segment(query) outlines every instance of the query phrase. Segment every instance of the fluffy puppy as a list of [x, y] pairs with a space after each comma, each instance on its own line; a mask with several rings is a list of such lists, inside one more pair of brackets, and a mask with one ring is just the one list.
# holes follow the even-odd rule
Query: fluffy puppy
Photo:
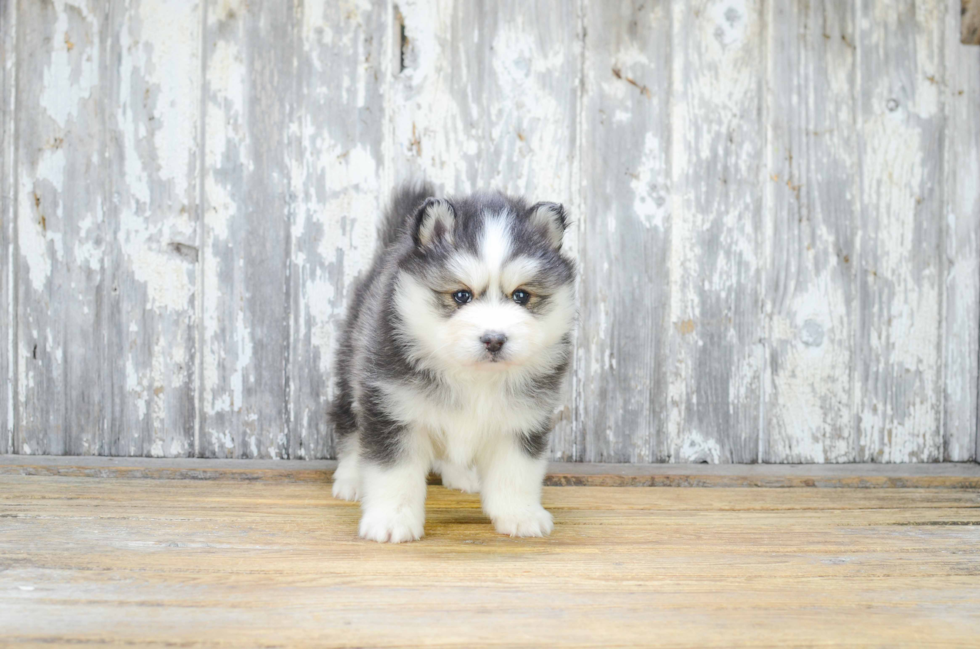
[[421, 184], [396, 189], [381, 228], [377, 253], [370, 269], [355, 290], [336, 358], [337, 391], [331, 414], [338, 437], [339, 464], [334, 479], [333, 496], [362, 502], [359, 536], [381, 542], [411, 541], [423, 537], [426, 476], [432, 468], [441, 472], [445, 486], [480, 493], [483, 508], [498, 532], [515, 536], [543, 536], [552, 532], [552, 517], [540, 504], [547, 441], [568, 361], [573, 313], [574, 264], [560, 252], [567, 219], [561, 204], [527, 202], [495, 192], [455, 198], [436, 198], [431, 185]]

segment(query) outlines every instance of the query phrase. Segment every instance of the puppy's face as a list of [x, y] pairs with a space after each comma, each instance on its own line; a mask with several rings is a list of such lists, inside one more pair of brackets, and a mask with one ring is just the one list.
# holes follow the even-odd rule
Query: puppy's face
[[566, 222], [560, 205], [545, 203], [527, 207], [521, 202], [496, 196], [457, 201], [429, 199], [414, 218], [414, 254], [401, 266], [395, 298], [402, 323], [401, 333], [412, 355], [429, 368], [452, 374], [518, 372], [550, 369], [562, 362], [573, 317], [573, 265], [559, 253]]

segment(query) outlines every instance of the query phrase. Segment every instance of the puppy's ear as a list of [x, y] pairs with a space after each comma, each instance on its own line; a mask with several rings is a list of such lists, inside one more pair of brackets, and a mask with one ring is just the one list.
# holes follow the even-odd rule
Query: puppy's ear
[[546, 239], [555, 249], [560, 248], [565, 230], [568, 224], [566, 212], [561, 204], [545, 202], [534, 204], [528, 211], [528, 220], [532, 227], [536, 228], [544, 234]]
[[415, 216], [414, 239], [416, 246], [422, 249], [431, 247], [442, 241], [452, 243], [456, 217], [455, 210], [451, 203], [445, 199], [430, 197], [420, 206]]

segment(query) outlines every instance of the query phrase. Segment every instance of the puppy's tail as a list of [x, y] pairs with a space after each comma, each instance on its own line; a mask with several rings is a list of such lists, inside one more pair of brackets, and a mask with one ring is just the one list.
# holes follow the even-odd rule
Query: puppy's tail
[[379, 237], [385, 249], [396, 241], [408, 225], [410, 218], [426, 199], [435, 195], [435, 190], [432, 184], [423, 180], [416, 180], [401, 184], [393, 192], [381, 226]]

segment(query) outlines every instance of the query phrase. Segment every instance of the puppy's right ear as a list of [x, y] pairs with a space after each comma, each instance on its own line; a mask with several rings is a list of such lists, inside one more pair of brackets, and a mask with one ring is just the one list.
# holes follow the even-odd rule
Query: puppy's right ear
[[430, 248], [441, 241], [452, 243], [456, 217], [455, 210], [451, 203], [445, 199], [430, 197], [421, 205], [415, 217], [414, 240], [417, 247], [421, 249]]
[[564, 233], [568, 225], [568, 218], [563, 206], [557, 203], [541, 202], [528, 209], [528, 219], [532, 226], [544, 234], [548, 242], [557, 250], [561, 247]]

